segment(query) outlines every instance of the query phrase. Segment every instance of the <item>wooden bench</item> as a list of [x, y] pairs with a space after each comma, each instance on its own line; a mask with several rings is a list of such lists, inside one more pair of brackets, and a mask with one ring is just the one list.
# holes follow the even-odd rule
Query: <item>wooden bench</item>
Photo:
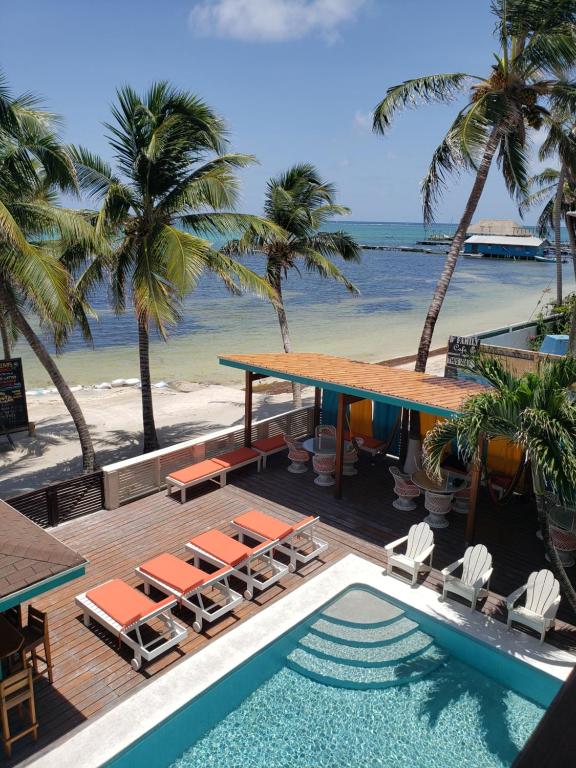
[[287, 450], [287, 445], [285, 440], [284, 433], [270, 437], [264, 438], [257, 440], [252, 443], [252, 448], [259, 452], [262, 457], [262, 468], [266, 469], [267, 457], [280, 451]]
[[226, 485], [226, 479], [228, 472], [248, 465], [255, 462], [259, 472], [263, 455], [251, 448], [241, 448], [236, 450], [222, 454], [214, 458], [201, 461], [183, 469], [173, 472], [165, 478], [168, 495], [172, 493], [174, 488], [180, 489], [181, 503], [185, 502], [187, 488], [210, 480], [222, 487]]

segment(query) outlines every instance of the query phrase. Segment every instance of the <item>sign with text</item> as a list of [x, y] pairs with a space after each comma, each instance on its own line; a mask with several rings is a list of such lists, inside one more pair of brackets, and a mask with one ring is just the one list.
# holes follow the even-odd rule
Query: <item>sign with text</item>
[[0, 360], [0, 434], [20, 431], [28, 429], [28, 417], [22, 363], [20, 357], [7, 360]]
[[476, 337], [450, 336], [448, 342], [448, 347], [445, 370], [445, 377], [458, 378], [458, 369], [465, 369], [468, 361], [478, 353], [480, 345], [480, 340]]

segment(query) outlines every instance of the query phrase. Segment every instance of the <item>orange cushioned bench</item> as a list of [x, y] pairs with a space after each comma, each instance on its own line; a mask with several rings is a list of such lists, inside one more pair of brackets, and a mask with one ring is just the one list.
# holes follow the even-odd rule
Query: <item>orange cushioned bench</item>
[[248, 465], [255, 462], [259, 472], [262, 458], [258, 451], [250, 448], [241, 448], [212, 458], [204, 460], [172, 473], [165, 477], [169, 496], [174, 488], [179, 489], [182, 503], [186, 501], [186, 491], [188, 487], [210, 480], [222, 487], [226, 484], [226, 478], [228, 472]]
[[268, 456], [287, 449], [287, 445], [283, 434], [282, 434], [260, 439], [253, 442], [252, 447], [262, 455], [262, 468], [266, 469], [266, 464]]

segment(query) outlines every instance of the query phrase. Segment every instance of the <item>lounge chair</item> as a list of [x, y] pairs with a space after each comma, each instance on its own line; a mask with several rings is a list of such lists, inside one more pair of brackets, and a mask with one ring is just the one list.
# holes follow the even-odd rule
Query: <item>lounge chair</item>
[[[510, 630], [513, 622], [530, 628], [540, 633], [540, 643], [544, 641], [546, 632], [553, 627], [560, 602], [559, 583], [550, 570], [544, 569], [531, 573], [526, 584], [511, 593], [506, 600], [508, 612], [507, 626]], [[525, 592], [526, 594], [524, 606], [515, 605]]]
[[151, 585], [167, 595], [177, 598], [178, 602], [188, 608], [196, 616], [192, 628], [197, 632], [201, 632], [203, 620], [211, 622], [230, 612], [244, 599], [229, 586], [229, 577], [233, 572], [231, 568], [226, 567], [210, 574], [193, 566], [169, 553], [164, 553], [136, 567], [136, 573], [143, 579], [145, 592], [149, 595]]
[[366, 435], [355, 433], [353, 434], [346, 430], [343, 437], [346, 441], [355, 443], [358, 449], [367, 453], [374, 457], [380, 453], [385, 453], [389, 444], [385, 441]]
[[[264, 590], [280, 580], [288, 571], [288, 566], [274, 559], [273, 552], [279, 542], [275, 540], [264, 542], [255, 547], [250, 547], [218, 530], [209, 530], [193, 538], [185, 546], [194, 555], [194, 564], [197, 568], [202, 561], [207, 562], [220, 568], [226, 566], [232, 569], [233, 575], [243, 581], [247, 585], [243, 595], [248, 600], [252, 599], [255, 590]], [[269, 575], [264, 574], [271, 571]]]
[[260, 453], [262, 458], [262, 468], [265, 469], [267, 464], [267, 458], [269, 456], [287, 449], [287, 445], [284, 434], [282, 432], [281, 434], [256, 440], [252, 443], [251, 447]]
[[[89, 627], [91, 618], [99, 623], [135, 652], [130, 664], [135, 671], [141, 668], [142, 659], [150, 661], [177, 645], [187, 636], [188, 630], [176, 622], [170, 610], [178, 603], [174, 597], [168, 597], [157, 603], [120, 579], [114, 579], [75, 597], [75, 601], [83, 611], [85, 625]], [[153, 631], [153, 638], [144, 643], [140, 628], [155, 619], [159, 619], [164, 625], [163, 631]]]
[[[457, 594], [471, 602], [471, 611], [475, 609], [479, 597], [487, 596], [492, 572], [492, 556], [482, 543], [466, 549], [463, 557], [442, 570], [443, 588], [441, 599], [445, 599], [448, 593]], [[462, 565], [462, 575], [458, 577], [452, 574]]]
[[172, 493], [174, 488], [179, 489], [182, 503], [186, 502], [186, 492], [189, 487], [211, 480], [221, 487], [226, 485], [228, 472], [244, 467], [252, 463], [257, 463], [257, 468], [259, 472], [262, 457], [259, 452], [250, 448], [241, 448], [216, 456], [211, 459], [207, 459], [171, 473], [165, 477], [168, 495]]
[[[430, 571], [432, 567], [432, 558], [434, 547], [433, 533], [427, 523], [421, 522], [410, 527], [408, 535], [400, 538], [386, 545], [385, 550], [388, 556], [388, 565], [387, 572], [392, 576], [394, 567], [411, 575], [411, 585], [415, 586], [420, 571]], [[396, 548], [406, 543], [405, 554], [395, 552]]]
[[315, 527], [319, 521], [319, 517], [309, 516], [296, 523], [291, 524], [257, 510], [251, 510], [231, 520], [231, 525], [239, 532], [239, 541], [244, 542], [244, 535], [259, 541], [275, 540], [279, 542], [275, 549], [290, 558], [289, 568], [291, 572], [295, 571], [298, 563], [305, 564], [313, 560], [328, 548], [328, 543], [315, 535]]

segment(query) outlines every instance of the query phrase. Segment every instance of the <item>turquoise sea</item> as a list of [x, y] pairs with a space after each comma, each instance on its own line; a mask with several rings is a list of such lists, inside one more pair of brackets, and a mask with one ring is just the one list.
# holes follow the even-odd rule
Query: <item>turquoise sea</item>
[[[444, 260], [445, 245], [437, 248], [438, 253], [411, 253], [398, 250], [364, 250], [361, 264], [344, 265], [345, 273], [361, 292], [355, 297], [341, 286], [309, 274], [290, 274], [284, 293], [295, 350], [320, 351], [374, 361], [415, 352], [421, 326]], [[172, 332], [167, 343], [155, 338], [152, 347], [151, 363], [154, 380], [183, 380], [203, 382], [236, 382], [239, 373], [217, 364], [217, 354], [281, 350], [280, 337], [273, 307], [251, 296], [231, 297], [215, 277], [207, 274], [186, 301], [182, 321]], [[436, 331], [434, 345], [443, 346], [449, 334], [465, 334], [528, 319], [551, 298], [555, 277], [554, 264], [461, 259]], [[116, 317], [110, 308], [104, 287], [92, 300], [100, 318], [93, 325], [94, 347], [90, 349], [76, 333], [58, 360], [69, 383], [87, 385], [118, 378], [138, 377], [136, 327], [132, 314]], [[452, 234], [455, 226], [441, 223], [427, 230], [419, 223], [361, 222], [344, 221], [330, 225], [351, 232], [362, 245], [409, 246], [435, 232]], [[47, 375], [24, 345], [19, 345], [15, 352], [25, 358], [26, 388], [50, 385]], [[262, 270], [263, 256], [247, 256], [245, 263], [257, 271]], [[563, 265], [567, 290], [574, 285], [572, 264]]]

